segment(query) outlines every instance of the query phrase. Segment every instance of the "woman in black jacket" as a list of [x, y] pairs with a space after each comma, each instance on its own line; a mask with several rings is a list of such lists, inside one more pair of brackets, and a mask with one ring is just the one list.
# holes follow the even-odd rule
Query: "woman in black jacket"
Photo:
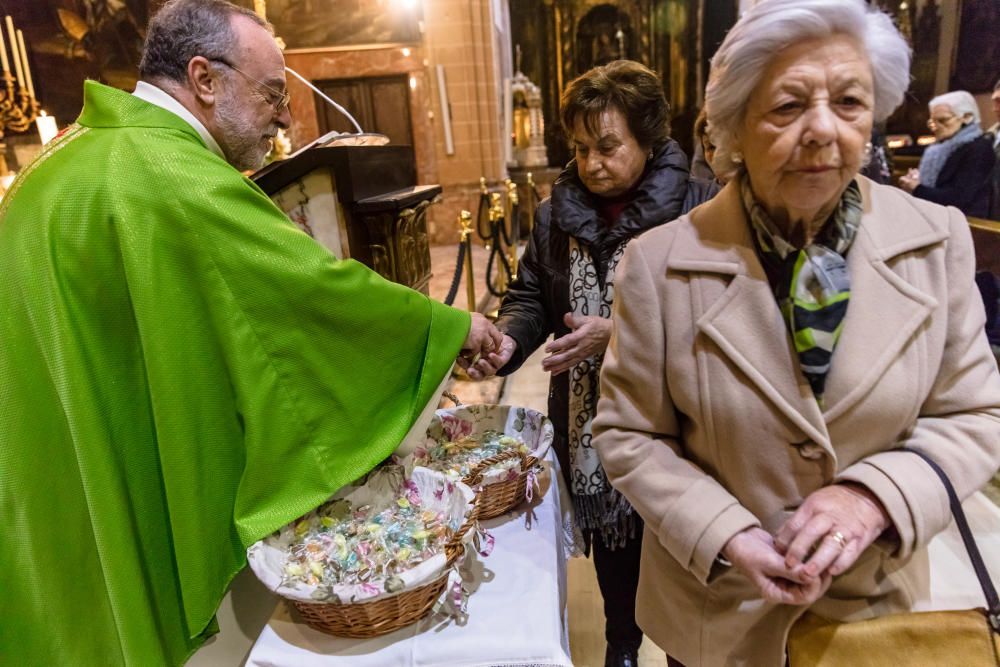
[[600, 365], [611, 333], [610, 308], [613, 297], [614, 270], [629, 240], [647, 229], [673, 220], [717, 191], [715, 184], [689, 182], [687, 157], [669, 136], [669, 109], [657, 74], [633, 61], [617, 61], [591, 70], [570, 83], [561, 100], [561, 120], [576, 155], [556, 181], [551, 195], [537, 208], [532, 236], [502, 305], [497, 325], [505, 335], [499, 352], [481, 360], [469, 370], [472, 377], [512, 373], [553, 333], [541, 366], [551, 373], [548, 412], [556, 433], [554, 447], [574, 502], [575, 517], [588, 549], [592, 548], [606, 619], [606, 665], [634, 666], [642, 634], [635, 622], [634, 613], [643, 523], [625, 499], [609, 485], [590, 439], [590, 425], [597, 402]]
[[940, 204], [954, 206], [970, 217], [989, 217], [991, 180], [995, 157], [991, 140], [981, 129], [978, 107], [973, 96], [965, 91], [953, 91], [932, 99], [929, 104], [930, 117], [928, 124], [937, 141], [926, 149], [917, 170], [913, 170], [899, 179], [900, 186], [917, 197]]

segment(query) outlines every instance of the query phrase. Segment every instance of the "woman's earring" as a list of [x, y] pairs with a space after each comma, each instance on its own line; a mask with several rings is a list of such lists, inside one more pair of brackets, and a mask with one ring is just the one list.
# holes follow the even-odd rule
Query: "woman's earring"
[[873, 145], [871, 141], [870, 141], [865, 144], [863, 154], [862, 164], [867, 164], [870, 160], [872, 156], [873, 149]]
[[741, 164], [744, 159], [743, 154], [739, 151], [735, 150], [731, 152], [731, 161], [737, 164]]
[[647, 155], [647, 161], [653, 159], [654, 155], [654, 153], [652, 149], [651, 148], [649, 152]]

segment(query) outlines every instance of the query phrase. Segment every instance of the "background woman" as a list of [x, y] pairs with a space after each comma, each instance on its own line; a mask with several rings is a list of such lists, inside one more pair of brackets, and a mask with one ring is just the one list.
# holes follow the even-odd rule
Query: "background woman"
[[900, 179], [900, 186], [917, 197], [941, 204], [955, 206], [969, 216], [986, 218], [989, 214], [992, 172], [995, 158], [991, 141], [981, 130], [978, 106], [973, 96], [965, 91], [953, 91], [932, 99], [929, 104], [930, 117], [928, 124], [937, 141], [926, 149], [921, 159], [918, 170], [912, 170]]
[[513, 284], [502, 303], [497, 326], [505, 334], [499, 351], [469, 370], [473, 377], [513, 372], [553, 333], [541, 366], [552, 375], [549, 397], [549, 415], [556, 429], [554, 446], [573, 498], [577, 523], [593, 556], [606, 616], [607, 665], [634, 665], [642, 634], [635, 622], [634, 611], [642, 532], [641, 521], [624, 498], [609, 485], [591, 443], [591, 423], [598, 394], [598, 374], [611, 327], [609, 320], [615, 287], [615, 268], [627, 243], [637, 235], [674, 218], [715, 191], [701, 188], [689, 196], [687, 159], [677, 144], [669, 138], [669, 110], [658, 75], [637, 62], [617, 61], [591, 70], [569, 84], [561, 100], [561, 120], [576, 155], [554, 184], [552, 196], [539, 205], [532, 235]]
[[762, 0], [742, 16], [714, 57], [706, 101], [719, 173], [732, 177], [722, 192], [675, 223], [654, 229], [630, 243], [617, 273], [614, 330], [603, 367], [601, 398], [593, 433], [607, 476], [646, 521], [636, 618], [646, 634], [684, 665], [783, 665], [787, 632], [806, 610], [833, 620], [856, 620], [909, 609], [928, 589], [926, 544], [951, 521], [944, 489], [928, 465], [902, 447], [922, 450], [942, 465], [963, 497], [985, 484], [1000, 463], [1000, 377], [983, 333], [983, 307], [973, 284], [973, 250], [967, 222], [959, 213], [858, 176], [872, 128], [900, 103], [908, 83], [909, 48], [887, 17], [857, 0]]

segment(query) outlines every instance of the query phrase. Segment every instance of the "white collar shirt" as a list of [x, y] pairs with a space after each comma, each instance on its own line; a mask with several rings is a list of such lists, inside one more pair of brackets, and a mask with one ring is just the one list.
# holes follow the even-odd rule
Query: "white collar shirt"
[[186, 108], [182, 104], [159, 87], [144, 81], [139, 81], [136, 85], [133, 95], [140, 99], [164, 109], [176, 115], [189, 124], [195, 129], [206, 145], [212, 152], [225, 160], [225, 156], [220, 146], [200, 121]]

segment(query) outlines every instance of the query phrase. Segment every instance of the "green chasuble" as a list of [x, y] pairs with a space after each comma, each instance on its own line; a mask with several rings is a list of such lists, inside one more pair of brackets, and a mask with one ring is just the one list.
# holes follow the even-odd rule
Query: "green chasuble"
[[467, 334], [470, 316], [382, 278], [356, 261], [340, 261], [293, 225], [256, 186], [205, 147], [195, 130], [177, 116], [123, 92], [88, 81], [81, 118], [22, 173], [0, 206], [0, 634], [0, 665], [180, 665], [215, 631], [214, 614], [232, 577], [245, 565], [245, 547], [323, 502], [340, 487], [368, 471], [395, 449], [447, 373]]

